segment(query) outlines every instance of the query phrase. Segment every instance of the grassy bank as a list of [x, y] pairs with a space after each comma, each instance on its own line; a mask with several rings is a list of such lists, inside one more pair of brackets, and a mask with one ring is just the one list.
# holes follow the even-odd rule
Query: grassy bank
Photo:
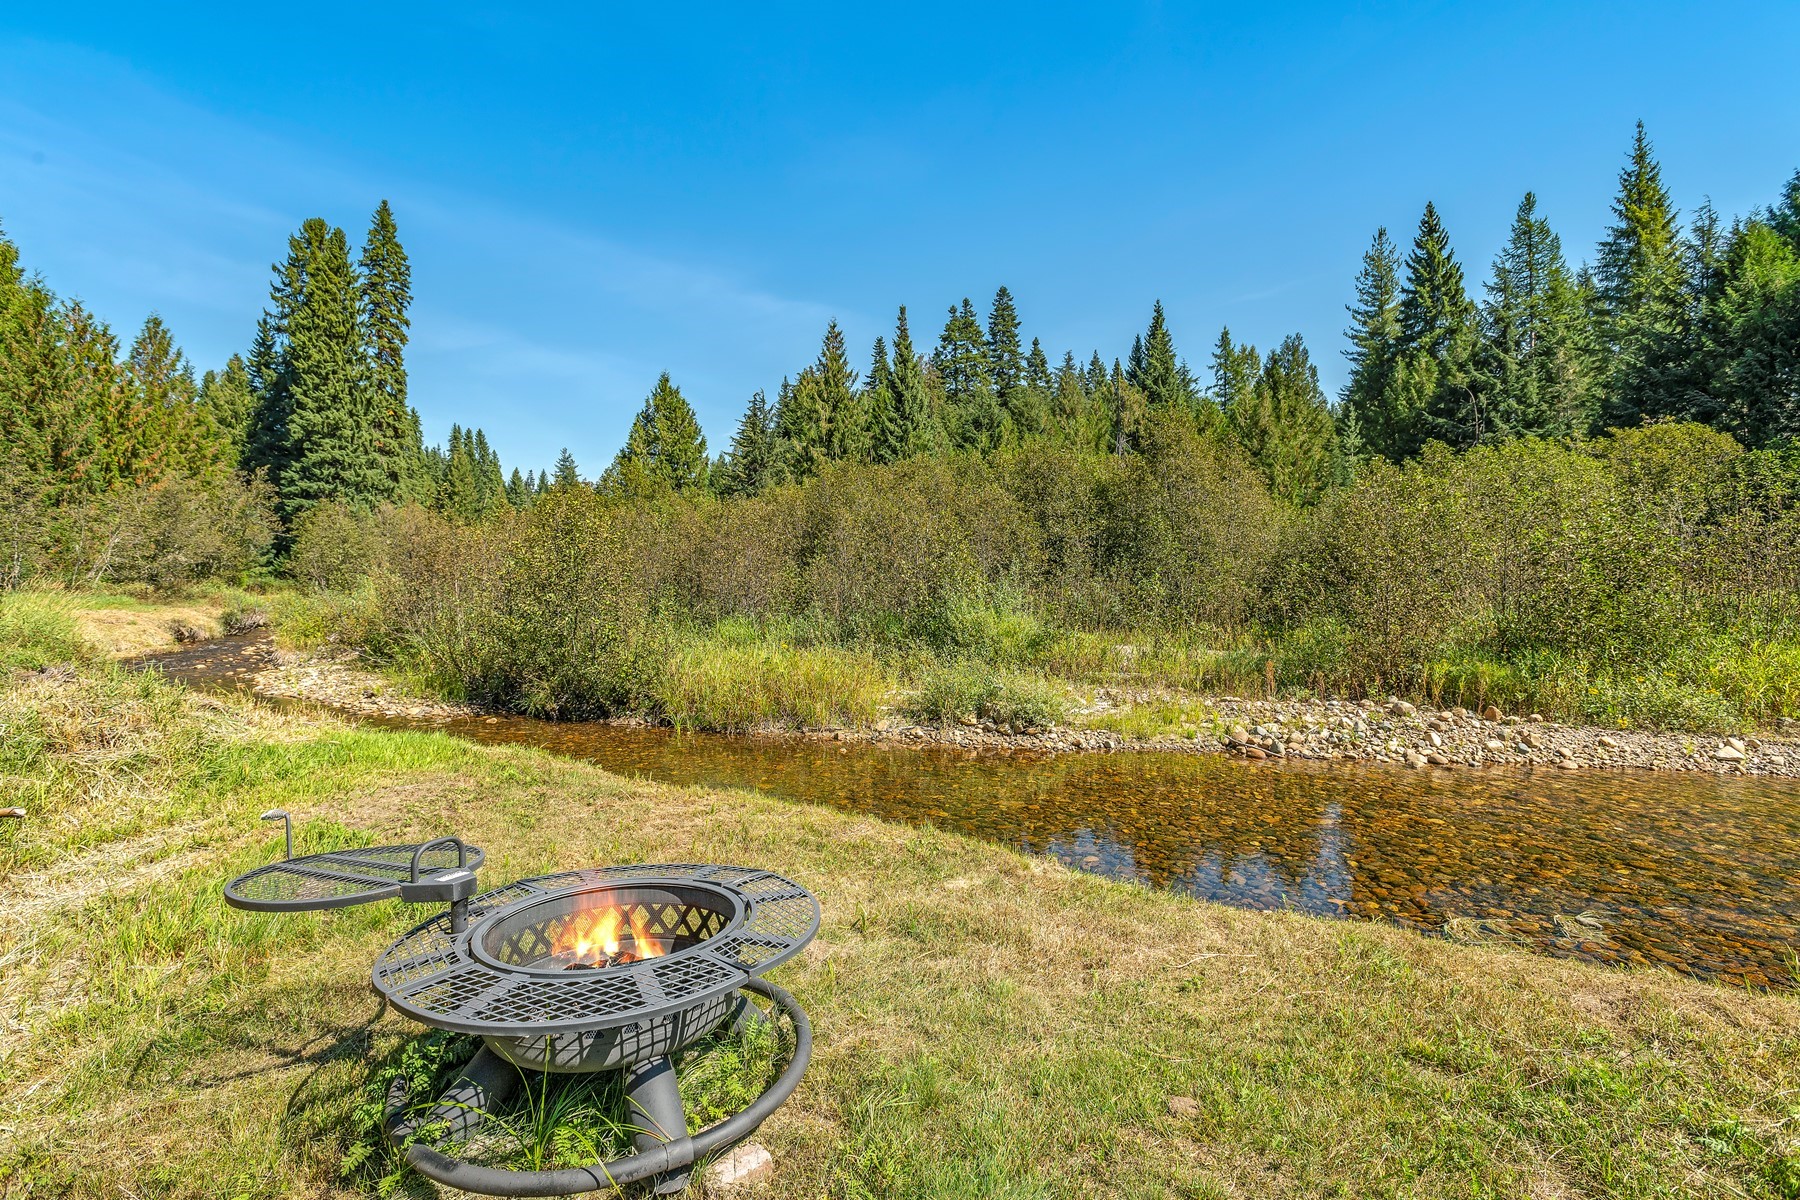
[[[479, 748], [439, 736], [374, 732], [187, 694], [153, 680], [85, 662], [71, 670], [0, 677], [0, 776], [32, 818], [0, 826], [0, 1076], [0, 1190], [16, 1197], [362, 1195], [374, 1184], [342, 1169], [365, 1082], [422, 1031], [375, 1008], [366, 980], [372, 955], [418, 914], [395, 905], [284, 919], [224, 909], [217, 890], [227, 876], [278, 854], [277, 839], [255, 814], [275, 805], [297, 812], [304, 848], [456, 830], [487, 848], [489, 881], [592, 862], [717, 859], [778, 866], [811, 885], [823, 901], [826, 922], [814, 947], [778, 975], [810, 1008], [821, 1044], [798, 1095], [764, 1129], [779, 1163], [771, 1196], [1800, 1195], [1793, 1094], [1800, 1085], [1800, 1013], [1792, 997], [1747, 995], [1655, 973], [1619, 973], [1507, 951], [1427, 941], [1396, 929], [1230, 910], [1089, 878], [976, 841], [746, 794], [647, 786], [534, 752]], [[4, 622], [10, 665], [68, 658], [75, 636], [67, 617]]]

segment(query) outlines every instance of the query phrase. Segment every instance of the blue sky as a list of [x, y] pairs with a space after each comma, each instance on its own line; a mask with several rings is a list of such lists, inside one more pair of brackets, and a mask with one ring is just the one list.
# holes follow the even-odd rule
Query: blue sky
[[1646, 120], [1678, 203], [1689, 211], [1707, 195], [1727, 215], [1768, 203], [1800, 163], [1800, 90], [1793, 86], [1800, 4], [1483, 5], [615, 6], [510, 13], [484, 6], [29, 6], [0, 10], [0, 223], [57, 290], [84, 299], [128, 338], [148, 310], [159, 309], [201, 368], [247, 346], [286, 234], [318, 214], [360, 236], [378, 199], [391, 200], [415, 269], [412, 394], [433, 440], [457, 422], [484, 426], [507, 465], [544, 466], [567, 444], [590, 475], [605, 465], [658, 372], [670, 370], [721, 450], [751, 392], [800, 369], [835, 315], [860, 361], [905, 302], [921, 345], [933, 342], [947, 306], [968, 294], [982, 306], [1003, 282], [1050, 353], [1122, 355], [1161, 297], [1181, 351], [1199, 369], [1221, 324], [1266, 348], [1291, 331], [1304, 333], [1331, 391], [1341, 382], [1343, 310], [1361, 251], [1381, 223], [1406, 244], [1426, 199], [1436, 200], [1470, 275], [1483, 279], [1521, 192], [1530, 188], [1578, 261], [1599, 237], [1634, 120]]

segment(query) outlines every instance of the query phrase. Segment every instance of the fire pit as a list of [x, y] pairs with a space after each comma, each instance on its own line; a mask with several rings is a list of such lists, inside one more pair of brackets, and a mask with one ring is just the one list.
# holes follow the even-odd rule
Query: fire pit
[[[453, 840], [295, 858], [289, 859], [235, 879], [226, 889], [228, 903], [257, 908], [332, 907], [390, 897], [447, 902], [450, 909], [416, 925], [379, 955], [371, 975], [374, 987], [394, 1008], [432, 1027], [480, 1036], [485, 1046], [434, 1103], [415, 1104], [400, 1082], [389, 1096], [388, 1136], [415, 1169], [444, 1184], [492, 1195], [563, 1195], [645, 1181], [659, 1194], [681, 1190], [695, 1161], [745, 1138], [793, 1091], [810, 1058], [810, 1024], [791, 994], [757, 977], [803, 950], [820, 925], [819, 904], [804, 887], [770, 871], [708, 864], [637, 865], [587, 869], [525, 879], [483, 894], [471, 894], [480, 852]], [[468, 1139], [519, 1084], [521, 1070], [556, 1073], [623, 1071], [636, 1152], [626, 1158], [563, 1171], [516, 1171], [467, 1163], [411, 1139], [423, 1128], [445, 1128], [450, 1142]], [[689, 1137], [671, 1059], [720, 1029], [784, 1017], [794, 1030], [794, 1053], [777, 1081], [743, 1112]], [[748, 999], [753, 994], [773, 1002], [768, 1014]]]

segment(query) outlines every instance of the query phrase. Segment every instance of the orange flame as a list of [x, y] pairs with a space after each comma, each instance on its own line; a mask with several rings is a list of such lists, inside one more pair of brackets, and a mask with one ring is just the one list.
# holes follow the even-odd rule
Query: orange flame
[[649, 933], [647, 918], [643, 909], [636, 909], [631, 913], [630, 924], [636, 955], [641, 959], [663, 956], [667, 952], [662, 941]]
[[[617, 965], [665, 955], [668, 951], [664, 941], [651, 933], [647, 914], [641, 909], [633, 909], [628, 915], [615, 905], [582, 910], [569, 918], [552, 942], [551, 953], [554, 957], [589, 966]], [[632, 946], [621, 954], [621, 932], [625, 924], [629, 924]]]

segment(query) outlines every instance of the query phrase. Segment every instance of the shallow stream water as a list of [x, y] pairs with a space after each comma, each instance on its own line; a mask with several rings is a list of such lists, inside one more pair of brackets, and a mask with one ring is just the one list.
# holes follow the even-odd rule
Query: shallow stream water
[[[907, 822], [933, 824], [1059, 859], [1076, 868], [1244, 907], [1381, 920], [1464, 939], [1514, 942], [1554, 955], [1613, 963], [1658, 963], [1690, 974], [1764, 986], [1790, 986], [1799, 904], [1792, 885], [1800, 866], [1800, 781], [1598, 769], [1571, 772], [1502, 767], [1421, 771], [1373, 764], [1249, 761], [1208, 754], [1148, 753], [1029, 755], [697, 734], [599, 724], [506, 719], [411, 720], [362, 718], [382, 726], [437, 729], [480, 742], [529, 745], [598, 763], [612, 772], [674, 783], [741, 787]], [[230, 689], [256, 668], [253, 645], [226, 638], [155, 659], [168, 674], [193, 686]]]

